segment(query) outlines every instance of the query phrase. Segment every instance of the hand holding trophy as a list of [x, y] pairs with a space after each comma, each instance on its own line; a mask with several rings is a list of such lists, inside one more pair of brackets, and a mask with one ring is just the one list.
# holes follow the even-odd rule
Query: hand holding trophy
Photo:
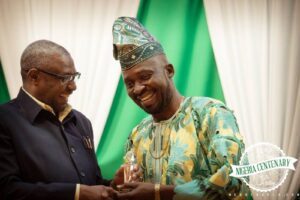
[[119, 169], [116, 173], [111, 185], [111, 186], [115, 188], [119, 191], [122, 192], [126, 192], [131, 191], [127, 188], [126, 190], [124, 187], [124, 183], [129, 183], [138, 182], [143, 180], [142, 178], [143, 176], [142, 169], [138, 166], [135, 154], [134, 153], [131, 149], [130, 151], [128, 151], [124, 157], [124, 163]]
[[125, 162], [123, 166], [124, 166], [124, 183], [132, 182], [136, 181], [134, 179], [136, 175], [133, 173], [135, 173], [135, 169], [137, 166], [136, 161], [136, 157], [131, 149], [130, 151], [128, 151], [124, 157], [124, 160]]

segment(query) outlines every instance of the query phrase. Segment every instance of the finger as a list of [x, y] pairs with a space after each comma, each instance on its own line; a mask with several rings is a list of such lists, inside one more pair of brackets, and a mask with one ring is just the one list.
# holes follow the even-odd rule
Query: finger
[[114, 190], [110, 187], [105, 187], [105, 189], [109, 195], [110, 194], [114, 192]]
[[143, 177], [141, 176], [134, 175], [132, 176], [133, 182], [143, 182]]
[[142, 176], [143, 174], [143, 170], [140, 168], [139, 167], [137, 171], [135, 171], [133, 172], [139, 176]]
[[133, 172], [134, 171], [136, 172], [140, 170], [140, 168], [138, 164], [135, 164], [133, 168]]
[[117, 194], [118, 192], [114, 190], [108, 190], [109, 196], [110, 198], [117, 199]]
[[124, 183], [123, 186], [125, 188], [131, 188], [134, 189], [135, 188], [140, 184], [136, 182], [126, 182], [128, 183]]
[[134, 180], [138, 179], [138, 175], [134, 173], [132, 176], [133, 180]]
[[144, 180], [143, 176], [140, 176], [138, 180], [140, 182], [144, 182]]
[[101, 198], [105, 199], [109, 197], [108, 193], [105, 189], [101, 194], [101, 196], [100, 194]]
[[133, 181], [138, 181], [142, 182], [143, 180], [143, 174], [139, 173], [141, 172], [137, 172], [133, 174], [132, 177]]
[[115, 192], [115, 190], [114, 189], [110, 187], [106, 187], [106, 190], [110, 192]]
[[118, 193], [117, 195], [117, 199], [121, 199], [122, 200], [122, 199], [126, 200], [127, 199], [131, 199], [132, 194], [130, 193], [132, 192], [126, 192], [124, 193]]

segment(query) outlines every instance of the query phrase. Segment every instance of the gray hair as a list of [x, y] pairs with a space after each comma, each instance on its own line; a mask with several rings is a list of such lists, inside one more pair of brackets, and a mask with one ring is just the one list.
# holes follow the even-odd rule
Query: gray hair
[[20, 63], [21, 67], [21, 71], [22, 79], [25, 80], [25, 75], [24, 71], [34, 67], [39, 67], [44, 65], [51, 61], [51, 57], [56, 54], [63, 55], [71, 57], [68, 51], [63, 47], [51, 41], [47, 40], [37, 40], [26, 47], [22, 54]]

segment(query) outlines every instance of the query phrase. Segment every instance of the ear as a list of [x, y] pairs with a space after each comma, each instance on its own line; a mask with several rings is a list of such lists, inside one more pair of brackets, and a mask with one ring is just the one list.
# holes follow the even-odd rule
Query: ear
[[39, 71], [33, 68], [31, 69], [27, 72], [27, 80], [32, 83], [36, 85], [38, 83], [39, 79]]
[[167, 74], [168, 78], [172, 78], [174, 76], [175, 72], [174, 68], [172, 64], [168, 64], [165, 66], [165, 70]]

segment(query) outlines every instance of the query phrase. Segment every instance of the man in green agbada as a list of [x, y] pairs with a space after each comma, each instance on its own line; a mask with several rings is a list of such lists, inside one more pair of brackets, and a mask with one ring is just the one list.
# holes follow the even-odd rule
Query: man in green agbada
[[176, 199], [222, 199], [245, 198], [244, 193], [241, 193], [243, 184], [240, 180], [229, 176], [231, 169], [230, 164], [237, 164], [245, 147], [233, 113], [222, 102], [206, 97], [185, 97], [180, 94], [173, 83], [174, 69], [167, 59], [162, 47], [135, 18], [121, 17], [114, 22], [113, 28], [114, 48], [114, 57], [120, 61], [124, 81], [129, 96], [137, 105], [150, 115], [140, 122], [133, 130], [128, 140], [127, 151], [132, 151], [136, 156], [138, 164], [143, 172], [143, 182], [125, 183], [125, 187], [131, 188], [130, 192], [118, 194], [119, 199]]

